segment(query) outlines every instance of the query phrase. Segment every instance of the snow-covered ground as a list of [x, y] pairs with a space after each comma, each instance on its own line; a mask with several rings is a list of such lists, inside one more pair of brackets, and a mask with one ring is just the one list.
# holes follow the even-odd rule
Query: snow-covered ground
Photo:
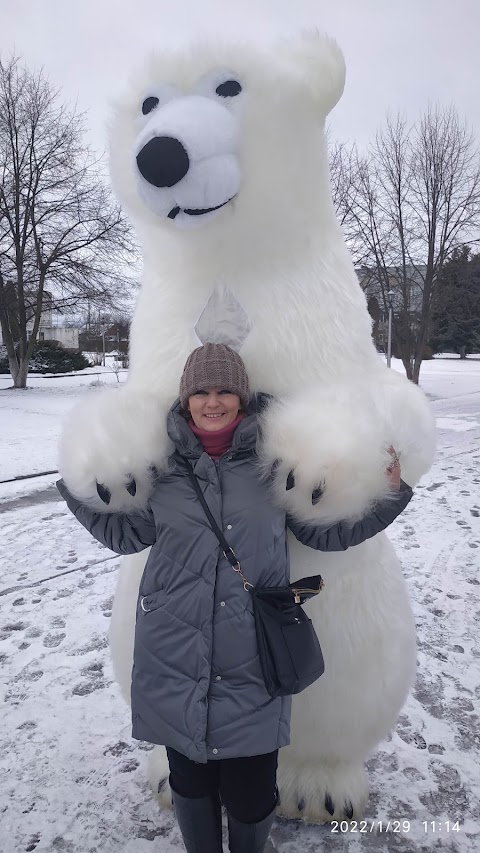
[[[57, 853], [165, 853], [183, 848], [172, 813], [159, 810], [146, 781], [146, 754], [150, 746], [131, 740], [129, 713], [113, 680], [106, 637], [119, 558], [95, 542], [67, 511], [54, 486], [55, 474], [0, 484], [0, 656], [2, 716], [0, 747], [0, 853], [30, 851]], [[273, 848], [280, 853], [393, 851], [454, 851], [472, 853], [480, 849], [480, 642], [480, 359], [464, 361], [449, 358], [423, 363], [421, 384], [431, 399], [440, 426], [437, 462], [417, 488], [414, 500], [390, 529], [408, 580], [418, 626], [418, 678], [393, 734], [369, 761], [371, 793], [365, 825], [347, 833], [278, 819], [272, 833]], [[113, 373], [96, 368], [80, 376], [30, 379], [30, 391], [8, 391], [9, 376], [0, 377], [0, 480], [56, 469], [56, 449], [62, 416], [94, 381], [117, 382]]]

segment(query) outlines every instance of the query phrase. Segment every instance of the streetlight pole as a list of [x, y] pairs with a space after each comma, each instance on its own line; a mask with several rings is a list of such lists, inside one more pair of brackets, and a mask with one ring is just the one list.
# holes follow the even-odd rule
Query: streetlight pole
[[106, 349], [105, 342], [106, 320], [105, 316], [99, 315], [99, 324], [101, 329], [102, 341], [102, 366], [106, 366]]
[[388, 298], [388, 332], [387, 355], [387, 367], [390, 368], [391, 366], [391, 356], [392, 334], [392, 327], [393, 305], [392, 298], [394, 294], [394, 290], [389, 290], [387, 294]]
[[102, 364], [105, 368], [106, 364], [105, 341], [105, 325], [106, 324], [102, 323], [102, 341], [103, 349]]

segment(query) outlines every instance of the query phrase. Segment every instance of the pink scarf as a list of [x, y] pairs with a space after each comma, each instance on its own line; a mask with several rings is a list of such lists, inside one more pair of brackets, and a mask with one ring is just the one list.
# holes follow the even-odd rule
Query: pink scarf
[[188, 422], [190, 428], [200, 441], [204, 450], [212, 459], [217, 460], [231, 447], [234, 432], [239, 424], [245, 417], [245, 413], [239, 413], [234, 421], [220, 430], [214, 431], [208, 431], [198, 427], [194, 423], [191, 419]]

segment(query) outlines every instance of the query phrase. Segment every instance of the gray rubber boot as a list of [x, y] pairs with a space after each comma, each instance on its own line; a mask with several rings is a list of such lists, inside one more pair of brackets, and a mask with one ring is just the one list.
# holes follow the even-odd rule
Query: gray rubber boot
[[229, 847], [230, 853], [263, 853], [275, 817], [276, 805], [272, 812], [261, 821], [256, 823], [247, 823], [239, 822], [227, 812], [228, 819], [229, 839]]
[[222, 840], [222, 827], [220, 798], [218, 794], [214, 797], [190, 798], [184, 798], [172, 790], [172, 799], [175, 809], [176, 816], [181, 832], [187, 853], [223, 853]]

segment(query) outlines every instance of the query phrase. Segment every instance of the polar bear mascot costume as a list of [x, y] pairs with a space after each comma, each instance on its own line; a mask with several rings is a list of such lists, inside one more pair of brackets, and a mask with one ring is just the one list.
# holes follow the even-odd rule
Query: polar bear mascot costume
[[[273, 480], [274, 499], [303, 521], [332, 523], [340, 519], [357, 519], [390, 492], [386, 472], [391, 444], [400, 455], [403, 479], [412, 486], [433, 462], [433, 419], [422, 391], [382, 363], [371, 340], [371, 319], [333, 208], [324, 122], [343, 92], [345, 69], [341, 51], [333, 39], [307, 32], [265, 51], [244, 44], [199, 43], [152, 59], [116, 106], [110, 128], [110, 160], [113, 185], [136, 230], [143, 256], [143, 280], [132, 324], [129, 381], [114, 390], [97, 390], [74, 409], [66, 426], [61, 447], [61, 473], [74, 496], [101, 511], [127, 511], [144, 506], [152, 488], [152, 465], [161, 476], [171, 449], [166, 430], [166, 413], [178, 395], [179, 380], [188, 354], [203, 341], [225, 342], [237, 349], [245, 361], [252, 389], [274, 397], [264, 413], [262, 459]], [[363, 761], [392, 727], [411, 687], [416, 663], [414, 624], [407, 589], [392, 546], [384, 533], [344, 553], [315, 553], [291, 537], [291, 579], [322, 573], [325, 591], [306, 606], [319, 636], [326, 664], [325, 675], [293, 700], [291, 745], [279, 751], [280, 815], [319, 822], [362, 816], [369, 790]], [[148, 551], [123, 560], [114, 604], [110, 637], [115, 671], [125, 697], [129, 696], [137, 591]], [[151, 781], [155, 790], [168, 774], [165, 749], [157, 746], [151, 755]], [[311, 497], [320, 485], [324, 492], [318, 503]], [[169, 803], [168, 785], [163, 785], [161, 801]]]

